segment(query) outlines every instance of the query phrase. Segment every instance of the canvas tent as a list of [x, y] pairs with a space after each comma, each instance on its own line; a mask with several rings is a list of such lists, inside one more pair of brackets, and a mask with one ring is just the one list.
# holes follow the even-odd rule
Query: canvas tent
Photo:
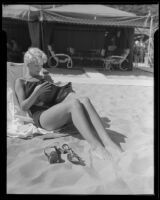
[[61, 52], [65, 53], [68, 47], [73, 47], [80, 50], [91, 49], [97, 49], [103, 48], [106, 44], [110, 42], [110, 38], [105, 38], [105, 33], [108, 32], [110, 36], [117, 35], [118, 32], [122, 33], [117, 41], [117, 45], [121, 48], [131, 48], [130, 59], [130, 68], [132, 61], [132, 51], [134, 28], [137, 27], [142, 27], [149, 28], [149, 21], [148, 16], [136, 16], [135, 14], [122, 11], [107, 6], [99, 5], [76, 5], [66, 5], [57, 7], [53, 5], [37, 5], [13, 5], [5, 6], [3, 9], [2, 28], [7, 32], [7, 35], [15, 35], [19, 41], [23, 43], [23, 42], [29, 46], [36, 46], [42, 49], [47, 53], [47, 44], [54, 44], [55, 51], [58, 53]]

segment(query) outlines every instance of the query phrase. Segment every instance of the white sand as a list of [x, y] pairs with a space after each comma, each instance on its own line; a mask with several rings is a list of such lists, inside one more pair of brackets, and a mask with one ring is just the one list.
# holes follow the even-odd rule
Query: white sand
[[[110, 135], [117, 143], [122, 141], [123, 136], [127, 136], [126, 143], [121, 143], [125, 151], [119, 158], [119, 159], [114, 167], [109, 161], [103, 161], [93, 157], [90, 152], [88, 143], [86, 141], [70, 136], [49, 140], [42, 140], [39, 136], [29, 140], [15, 139], [7, 138], [7, 193], [12, 193], [17, 194], [21, 193], [36, 194], [153, 194], [153, 109], [153, 87], [131, 86], [115, 86], [90, 84], [73, 84], [74, 89], [81, 95], [89, 97], [100, 115]], [[74, 165], [68, 161], [65, 156], [62, 158], [66, 160], [65, 163], [50, 165], [43, 153], [43, 148], [49, 145], [53, 145], [58, 140], [60, 144], [67, 143], [85, 160], [87, 165], [85, 167]]]

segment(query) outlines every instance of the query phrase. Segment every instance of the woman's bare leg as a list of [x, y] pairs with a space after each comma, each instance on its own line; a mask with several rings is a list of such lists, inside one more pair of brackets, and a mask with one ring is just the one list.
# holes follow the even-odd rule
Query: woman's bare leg
[[100, 117], [94, 107], [89, 99], [90, 98], [84, 97], [86, 98], [82, 98], [81, 101], [86, 109], [93, 124], [98, 134], [106, 148], [106, 149], [110, 149], [108, 148], [112, 147], [114, 148], [122, 151], [122, 149], [120, 149], [120, 147], [113, 142], [107, 133], [107, 132], [102, 122]]
[[73, 100], [69, 102], [68, 101], [64, 102], [63, 102], [52, 107], [42, 113], [40, 117], [40, 122], [42, 127], [47, 130], [53, 130], [58, 128], [62, 126], [72, 119], [73, 123], [75, 126], [79, 131], [84, 138], [90, 143], [92, 148], [95, 149], [98, 147], [102, 150], [103, 148], [104, 150], [103, 144], [99, 141], [95, 135], [93, 127], [92, 127], [87, 118], [83, 109], [83, 107], [79, 100]]
[[[107, 151], [108, 149], [109, 151], [110, 147], [112, 147], [115, 149], [119, 149], [117, 150], [123, 151], [120, 147], [113, 142], [107, 133], [107, 132], [104, 127], [100, 117], [92, 104], [88, 97], [81, 97], [75, 94], [71, 94], [67, 99], [66, 97], [66, 101], [68, 101], [72, 99], [79, 99], [84, 106], [95, 129], [98, 134], [99, 137], [103, 143]], [[112, 151], [113, 153], [113, 150]]]

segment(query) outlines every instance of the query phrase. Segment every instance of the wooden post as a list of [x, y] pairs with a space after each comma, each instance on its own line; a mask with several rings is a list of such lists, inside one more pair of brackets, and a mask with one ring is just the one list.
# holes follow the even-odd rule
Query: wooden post
[[41, 43], [42, 47], [41, 45], [42, 50], [44, 50], [44, 40], [43, 27], [43, 15], [42, 6], [41, 4], [40, 15], [40, 21], [41, 35], [41, 39], [42, 45]]
[[130, 50], [129, 59], [129, 70], [133, 70], [133, 54], [134, 40], [134, 29], [132, 29], [134, 28], [130, 29], [129, 34], [129, 46]]
[[150, 46], [152, 34], [153, 18], [151, 15], [150, 26], [149, 38], [148, 45], [148, 52], [147, 65], [149, 65], [150, 55], [150, 50], [151, 44]]

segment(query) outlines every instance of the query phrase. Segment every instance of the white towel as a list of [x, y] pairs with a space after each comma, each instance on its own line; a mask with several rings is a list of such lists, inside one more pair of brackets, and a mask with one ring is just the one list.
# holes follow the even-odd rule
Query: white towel
[[[7, 136], [12, 137], [22, 137], [24, 138], [32, 135], [35, 133], [39, 133], [43, 134], [50, 133], [55, 133], [52, 131], [47, 131], [43, 129], [39, 128], [36, 127], [33, 123], [32, 117], [31, 119], [28, 114], [28, 113], [21, 110], [16, 96], [15, 91], [14, 84], [15, 86], [15, 81], [18, 77], [22, 77], [27, 73], [27, 69], [24, 65], [23, 63], [14, 63], [8, 62], [7, 65]], [[62, 136], [63, 136], [63, 134], [59, 134]], [[57, 130], [56, 133], [57, 135]]]

